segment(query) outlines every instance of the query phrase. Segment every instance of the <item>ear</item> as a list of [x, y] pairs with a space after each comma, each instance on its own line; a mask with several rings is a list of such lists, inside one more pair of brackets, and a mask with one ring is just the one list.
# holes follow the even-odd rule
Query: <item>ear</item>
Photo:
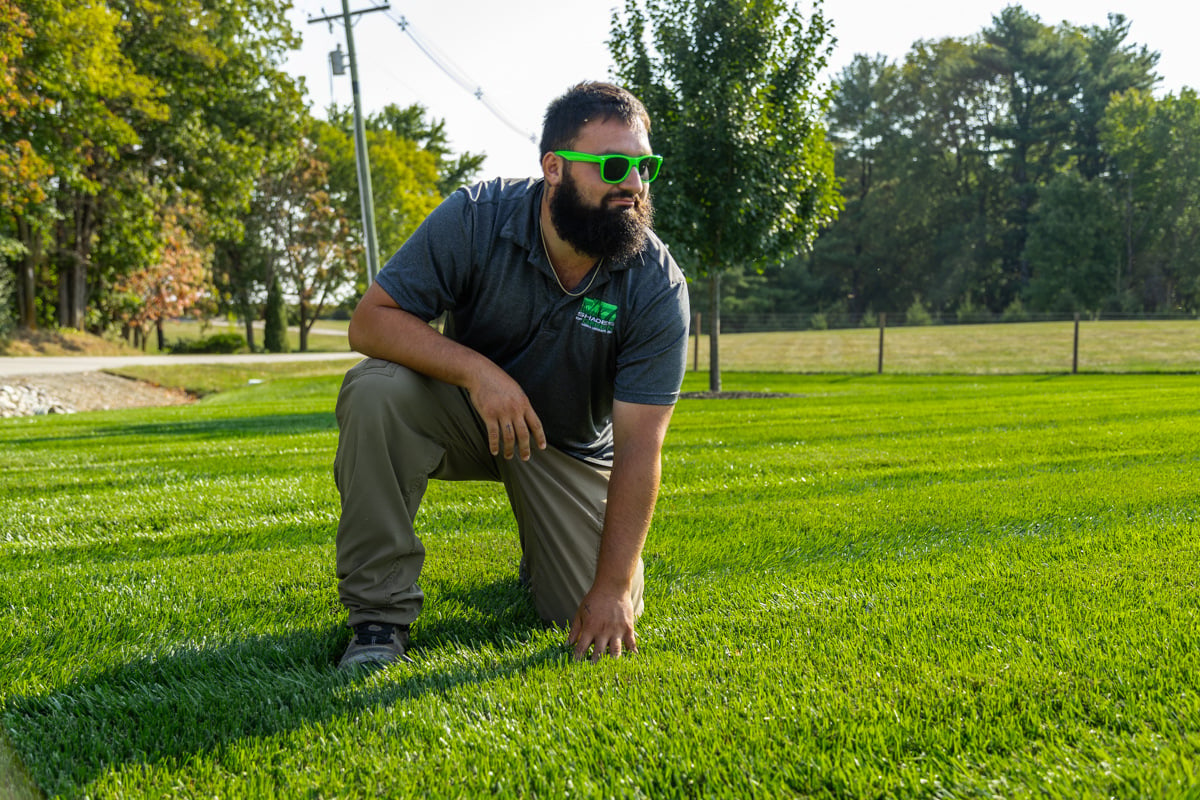
[[560, 184], [563, 178], [564, 160], [552, 152], [547, 152], [542, 155], [541, 163], [544, 177], [548, 185], [552, 186], [556, 186]]

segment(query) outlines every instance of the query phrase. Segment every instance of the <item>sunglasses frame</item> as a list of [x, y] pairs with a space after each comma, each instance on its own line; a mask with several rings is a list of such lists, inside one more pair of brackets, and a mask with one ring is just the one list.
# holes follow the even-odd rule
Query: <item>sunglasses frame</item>
[[[600, 177], [607, 183], [615, 185], [624, 182], [632, 171], [636, 169], [640, 177], [642, 170], [642, 165], [648, 162], [652, 167], [649, 178], [640, 178], [645, 183], [651, 183], [657, 178], [664, 158], [660, 155], [629, 156], [622, 154], [597, 155], [573, 151], [561, 150], [553, 153], [569, 161], [599, 164]], [[610, 159], [625, 159], [627, 168], [619, 180], [609, 180], [605, 175], [605, 166]]]

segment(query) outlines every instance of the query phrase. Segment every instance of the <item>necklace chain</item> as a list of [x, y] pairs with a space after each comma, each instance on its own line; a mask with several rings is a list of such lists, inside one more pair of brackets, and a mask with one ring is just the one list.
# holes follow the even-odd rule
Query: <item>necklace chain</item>
[[590, 289], [596, 278], [603, 262], [603, 258], [595, 265], [591, 271], [591, 278], [586, 286], [578, 292], [572, 292], [566, 289], [558, 275], [548, 249], [542, 228], [539, 225], [539, 233], [544, 252], [551, 268], [552, 273], [561, 290], [567, 295], [571, 297], [578, 297], [584, 294]]

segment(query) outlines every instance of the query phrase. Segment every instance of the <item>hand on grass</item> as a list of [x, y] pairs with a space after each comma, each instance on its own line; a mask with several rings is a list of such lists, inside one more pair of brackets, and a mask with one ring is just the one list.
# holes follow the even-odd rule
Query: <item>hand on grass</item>
[[592, 662], [596, 663], [607, 653], [618, 659], [624, 652], [635, 653], [637, 649], [633, 606], [629, 595], [606, 595], [594, 589], [582, 600], [571, 625], [567, 644], [574, 645], [573, 658], [578, 661], [587, 658], [590, 649]]

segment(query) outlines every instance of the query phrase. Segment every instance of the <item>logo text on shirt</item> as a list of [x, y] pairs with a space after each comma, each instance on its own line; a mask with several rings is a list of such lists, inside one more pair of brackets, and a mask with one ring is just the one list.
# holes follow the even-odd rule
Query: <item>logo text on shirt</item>
[[614, 332], [617, 315], [618, 307], [597, 299], [585, 297], [577, 314], [576, 319], [582, 327], [605, 334], [610, 334]]

